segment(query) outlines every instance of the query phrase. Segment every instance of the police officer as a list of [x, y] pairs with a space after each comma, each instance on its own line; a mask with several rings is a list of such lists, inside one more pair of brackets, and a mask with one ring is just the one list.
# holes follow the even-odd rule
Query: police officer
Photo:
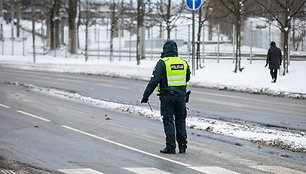
[[187, 145], [186, 118], [186, 85], [190, 78], [190, 69], [186, 61], [178, 56], [177, 44], [173, 40], [168, 40], [163, 47], [163, 51], [161, 55], [161, 59], [157, 63], [154, 69], [152, 77], [145, 90], [142, 98], [141, 103], [148, 103], [149, 97], [153, 92], [156, 87], [159, 93], [161, 105], [160, 106], [161, 115], [163, 120], [164, 131], [166, 136], [166, 147], [162, 150], [160, 150], [160, 153], [175, 154], [176, 142], [177, 141], [179, 148], [179, 153], [186, 153]]

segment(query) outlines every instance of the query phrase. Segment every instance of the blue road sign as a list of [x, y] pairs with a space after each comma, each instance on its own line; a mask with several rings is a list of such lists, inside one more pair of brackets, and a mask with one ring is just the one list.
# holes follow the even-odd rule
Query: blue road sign
[[186, 0], [187, 7], [192, 10], [196, 10], [201, 7], [201, 5], [204, 0]]

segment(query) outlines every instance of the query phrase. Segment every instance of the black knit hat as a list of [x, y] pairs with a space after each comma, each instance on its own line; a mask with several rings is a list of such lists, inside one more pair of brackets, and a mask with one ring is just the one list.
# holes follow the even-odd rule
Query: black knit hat
[[270, 44], [271, 46], [275, 46], [276, 44], [273, 40]]

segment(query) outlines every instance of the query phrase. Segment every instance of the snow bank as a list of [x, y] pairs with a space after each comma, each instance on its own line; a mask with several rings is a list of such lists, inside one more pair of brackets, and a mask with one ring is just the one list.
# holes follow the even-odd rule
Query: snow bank
[[[278, 79], [276, 83], [271, 83], [270, 70], [264, 67], [266, 61], [257, 60], [252, 62], [252, 65], [247, 60], [242, 61], [242, 67], [245, 67], [242, 72], [233, 73], [234, 65], [231, 60], [220, 60], [220, 64], [213, 60], [205, 60], [203, 69], [197, 70], [189, 83], [189, 86], [205, 87], [212, 88], [223, 89], [247, 92], [299, 98], [306, 99], [306, 81], [304, 77], [306, 73], [306, 62], [302, 61], [291, 61], [291, 64], [289, 68], [289, 73], [284, 76], [278, 75]], [[28, 56], [0, 56], [0, 64], [16, 68], [31, 70], [35, 70], [55, 72], [59, 72], [80, 73], [101, 75], [113, 77], [119, 77], [132, 79], [149, 80], [153, 69], [158, 59], [148, 60], [142, 60], [140, 65], [138, 67], [135, 60], [130, 61], [126, 60], [119, 61], [117, 60], [111, 62], [107, 59], [98, 60], [96, 59], [90, 59], [86, 63], [82, 57], [82, 59], [46, 56], [38, 56], [35, 64], [32, 63], [32, 57]]]

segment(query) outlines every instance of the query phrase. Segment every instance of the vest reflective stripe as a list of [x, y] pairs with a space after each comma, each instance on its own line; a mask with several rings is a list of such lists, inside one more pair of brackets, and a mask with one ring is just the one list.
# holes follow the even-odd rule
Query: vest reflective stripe
[[182, 75], [178, 76], [172, 76], [166, 77], [169, 79], [167, 80], [176, 79], [186, 79], [186, 75]]
[[184, 85], [180, 85], [186, 83], [186, 81], [171, 81], [173, 82], [168, 82], [169, 84], [169, 86], [182, 86]]
[[[164, 62], [166, 66], [166, 70], [168, 86], [185, 86], [187, 85], [186, 80], [187, 68], [187, 64], [184, 59], [183, 59], [179, 57], [168, 57], [160, 59]], [[158, 85], [157, 90], [158, 93], [160, 90], [160, 85]]]

